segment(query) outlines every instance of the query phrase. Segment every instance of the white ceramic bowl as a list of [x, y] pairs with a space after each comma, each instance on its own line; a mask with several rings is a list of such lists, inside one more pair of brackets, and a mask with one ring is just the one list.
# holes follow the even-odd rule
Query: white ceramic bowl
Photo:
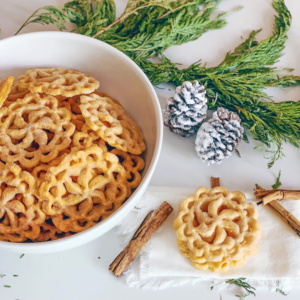
[[0, 41], [0, 80], [9, 75], [17, 77], [29, 69], [38, 68], [57, 67], [75, 69], [92, 75], [100, 81], [100, 91], [108, 94], [113, 98], [118, 99], [128, 113], [138, 124], [144, 134], [147, 147], [144, 157], [146, 165], [142, 175], [142, 181], [140, 185], [122, 207], [107, 219], [91, 228], [75, 235], [58, 240], [39, 243], [20, 243], [0, 242], [0, 248], [22, 253], [41, 253], [61, 251], [84, 244], [102, 235], [115, 226], [128, 214], [135, 204], [143, 194], [151, 178], [160, 153], [163, 129], [160, 107], [155, 91], [146, 76], [137, 65], [124, 54], [107, 44], [89, 37], [71, 33], [55, 32], [36, 32], [17, 36], [6, 39]]

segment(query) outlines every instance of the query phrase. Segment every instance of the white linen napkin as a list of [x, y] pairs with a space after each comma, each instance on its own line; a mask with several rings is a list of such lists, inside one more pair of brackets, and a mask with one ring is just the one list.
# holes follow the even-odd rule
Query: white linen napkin
[[[134, 209], [122, 222], [119, 226], [117, 234], [124, 237], [123, 242], [125, 246], [145, 216], [152, 209], [157, 209], [165, 200], [175, 209], [157, 232], [153, 236], [129, 268], [125, 274], [127, 284], [132, 287], [136, 287], [148, 289], [160, 289], [172, 286], [182, 285], [187, 282], [195, 282], [206, 280], [213, 281], [219, 289], [229, 288], [225, 281], [229, 279], [243, 277], [247, 278], [247, 282], [257, 288], [265, 288], [273, 290], [284, 287], [285, 290], [300, 284], [300, 237], [288, 226], [268, 207], [258, 207], [259, 215], [258, 219], [262, 227], [262, 237], [259, 243], [259, 251], [256, 256], [248, 258], [245, 264], [239, 268], [232, 268], [224, 274], [220, 274], [209, 271], [201, 271], [194, 268], [188, 259], [181, 256], [176, 241], [176, 235], [173, 229], [173, 223], [178, 214], [180, 203], [188, 196], [194, 193], [196, 189], [188, 188], [149, 187]], [[296, 218], [300, 219], [300, 201], [289, 201], [282, 203]], [[256, 202], [253, 192], [244, 192], [249, 202]]]

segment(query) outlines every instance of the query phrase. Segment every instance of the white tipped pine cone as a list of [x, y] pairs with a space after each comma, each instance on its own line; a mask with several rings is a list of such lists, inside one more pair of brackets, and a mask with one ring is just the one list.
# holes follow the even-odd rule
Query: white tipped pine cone
[[188, 136], [197, 132], [201, 124], [206, 117], [207, 109], [207, 100], [205, 96], [206, 92], [203, 86], [196, 80], [193, 83], [193, 84], [187, 81], [180, 86], [176, 88], [174, 97], [168, 98], [167, 106], [164, 112], [167, 116], [164, 123], [172, 132], [179, 134], [183, 136]]
[[244, 129], [241, 124], [241, 120], [238, 115], [225, 109], [221, 107], [216, 111], [214, 112], [212, 118], [207, 122], [203, 123], [198, 132], [197, 135], [195, 144], [197, 153], [200, 158], [209, 165], [212, 164], [217, 163], [217, 164], [221, 163], [224, 158], [228, 158], [231, 154], [236, 148], [238, 144], [241, 140], [243, 136]]

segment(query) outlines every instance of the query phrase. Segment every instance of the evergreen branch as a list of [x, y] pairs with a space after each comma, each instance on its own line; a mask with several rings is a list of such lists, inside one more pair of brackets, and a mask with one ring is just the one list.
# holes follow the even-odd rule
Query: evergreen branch
[[272, 185], [272, 188], [276, 190], [277, 189], [282, 185], [281, 181], [280, 183], [281, 171], [280, 169], [278, 176], [274, 185]]
[[[47, 6], [42, 8], [48, 12], [39, 14], [36, 12], [24, 23], [18, 32], [25, 26], [31, 23], [54, 24], [61, 30], [65, 29], [67, 23], [72, 23], [76, 25], [74, 32], [95, 37], [115, 47], [126, 54], [134, 60], [141, 58], [145, 59], [164, 51], [171, 46], [178, 45], [197, 39], [204, 33], [209, 30], [221, 28], [227, 24], [224, 18], [226, 14], [219, 14], [215, 19], [211, 19], [211, 15], [215, 10], [220, 0], [151, 0], [129, 1], [125, 10], [119, 19], [115, 20], [115, 5], [113, 0], [79, 0], [66, 3], [63, 7]], [[201, 10], [198, 5], [204, 5]]]
[[[39, 23], [44, 25], [55, 24], [60, 31], [66, 29], [66, 23], [76, 24], [76, 28], [72, 31], [78, 33], [91, 36], [104, 27], [106, 27], [114, 21], [115, 17], [115, 4], [113, 0], [92, 0], [92, 2], [85, 0], [77, 0], [66, 3], [63, 7], [51, 6], [46, 6], [39, 9], [32, 14], [15, 34], [18, 34], [23, 28], [31, 23]], [[38, 14], [41, 10], [47, 11], [42, 13]]]
[[[255, 296], [255, 292], [252, 290], [256, 290], [255, 288], [250, 285], [245, 281], [247, 279], [245, 278], [240, 278], [236, 279], [231, 279], [226, 281], [226, 283], [233, 284], [241, 287], [245, 289], [247, 293], [243, 296], [241, 297], [246, 297], [250, 295], [251, 295]], [[236, 297], [240, 297], [242, 296], [238, 296]]]

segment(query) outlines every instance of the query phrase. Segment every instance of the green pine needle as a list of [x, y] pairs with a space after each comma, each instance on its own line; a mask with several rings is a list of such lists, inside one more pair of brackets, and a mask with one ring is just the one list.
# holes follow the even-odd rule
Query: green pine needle
[[246, 294], [242, 296], [236, 295], [236, 297], [240, 297], [240, 299], [244, 299], [243, 298], [248, 296], [251, 295], [255, 296], [255, 292], [252, 290], [256, 290], [255, 288], [250, 285], [245, 281], [247, 279], [245, 278], [239, 278], [237, 279], [231, 279], [226, 281], [226, 283], [233, 284], [241, 287], [245, 289], [247, 293]]
[[[247, 39], [232, 52], [228, 52], [223, 62], [216, 67], [208, 68], [199, 61], [185, 69], [181, 69], [162, 54], [166, 49], [174, 45], [180, 45], [198, 39], [201, 35], [210, 30], [222, 28], [226, 25], [225, 14], [220, 14], [212, 19], [212, 14], [221, 0], [130, 0], [124, 12], [119, 18], [115, 20], [115, 5], [114, 0], [79, 0], [66, 3], [63, 7], [49, 6], [44, 7], [33, 13], [23, 25], [18, 32], [30, 23], [55, 24], [59, 30], [65, 30], [67, 24], [73, 24], [74, 32], [94, 37], [113, 46], [126, 54], [138, 64], [155, 86], [164, 82], [179, 85], [184, 81], [198, 80], [206, 87], [209, 109], [224, 107], [236, 113], [240, 116], [243, 125], [262, 145], [258, 147], [269, 160], [268, 167], [272, 167], [275, 161], [283, 157], [282, 146], [284, 142], [289, 142], [298, 147], [300, 140], [300, 102], [285, 101], [280, 103], [273, 103], [265, 91], [265, 87], [277, 87], [284, 88], [300, 85], [300, 77], [291, 75], [280, 76], [283, 71], [293, 71], [289, 69], [281, 70], [273, 66], [282, 56], [291, 22], [291, 15], [283, 0], [273, 0], [273, 6], [278, 14], [275, 18], [274, 31], [272, 36], [260, 42], [254, 40], [259, 31], [252, 31]], [[154, 64], [149, 58], [158, 55], [161, 59], [161, 64]]]
[[274, 189], [278, 189], [282, 184], [280, 181], [281, 174], [281, 170], [280, 169], [278, 176], [274, 185], [272, 185], [273, 190]]
[[286, 296], [289, 294], [287, 293], [285, 293], [282, 289], [276, 288], [276, 292], [278, 292], [283, 295]]

